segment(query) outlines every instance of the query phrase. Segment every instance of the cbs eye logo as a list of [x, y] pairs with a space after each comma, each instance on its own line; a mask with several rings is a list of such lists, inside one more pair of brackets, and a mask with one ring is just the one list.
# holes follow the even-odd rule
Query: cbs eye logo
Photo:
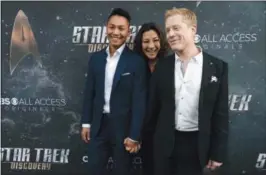
[[194, 43], [198, 44], [198, 42], [199, 44], [201, 40], [201, 36], [197, 34], [196, 34], [194, 39]]
[[1, 98], [1, 105], [10, 105], [10, 104], [14, 105], [18, 105], [18, 99], [16, 98], [10, 98], [12, 99], [8, 98]]

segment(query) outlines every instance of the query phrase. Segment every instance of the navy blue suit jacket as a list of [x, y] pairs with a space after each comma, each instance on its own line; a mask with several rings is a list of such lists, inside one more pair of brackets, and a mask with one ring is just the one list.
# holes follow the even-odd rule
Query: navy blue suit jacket
[[[126, 46], [123, 51], [118, 62], [114, 77], [113, 82], [110, 100], [110, 116], [115, 120], [114, 130], [116, 137], [123, 138], [130, 137], [131, 139], [139, 141], [144, 117], [146, 114], [147, 78], [147, 72], [145, 60], [132, 51]], [[86, 85], [85, 89], [84, 98], [83, 115], [81, 120], [82, 124], [91, 124], [91, 138], [96, 137], [101, 125], [101, 119], [103, 115], [104, 97], [105, 70], [107, 54], [105, 49], [93, 54], [89, 61]]]

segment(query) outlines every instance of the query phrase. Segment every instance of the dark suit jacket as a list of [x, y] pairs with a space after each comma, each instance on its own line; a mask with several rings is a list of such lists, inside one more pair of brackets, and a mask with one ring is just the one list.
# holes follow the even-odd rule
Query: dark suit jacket
[[[223, 61], [215, 58], [207, 53], [203, 53], [203, 68], [202, 79], [199, 102], [199, 145], [198, 147], [201, 164], [204, 167], [209, 159], [223, 162], [226, 154], [226, 150], [228, 133], [228, 75], [228, 65]], [[163, 154], [167, 156], [171, 155], [174, 146], [175, 122], [175, 95], [174, 76], [175, 56], [171, 54], [171, 56], [161, 59], [157, 65], [156, 69], [152, 76], [151, 80], [148, 116], [146, 122], [145, 128], [152, 131], [154, 134], [154, 147], [156, 154]], [[211, 83], [211, 76], [216, 76], [218, 81]]]
[[[134, 140], [139, 140], [144, 117], [146, 115], [145, 110], [146, 112], [147, 74], [144, 59], [143, 59], [133, 52], [126, 46], [121, 55], [114, 76], [110, 101], [110, 117], [114, 119], [114, 131], [117, 137], [121, 138], [129, 137]], [[101, 119], [103, 115], [104, 97], [105, 73], [105, 69], [107, 54], [105, 49], [93, 54], [90, 59], [88, 67], [88, 73], [84, 97], [84, 102], [82, 122], [91, 124], [91, 137], [96, 137], [101, 125]]]

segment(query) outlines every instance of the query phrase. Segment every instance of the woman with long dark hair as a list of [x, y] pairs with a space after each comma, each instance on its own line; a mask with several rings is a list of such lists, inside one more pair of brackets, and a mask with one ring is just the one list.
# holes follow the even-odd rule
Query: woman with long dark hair
[[[157, 64], [158, 59], [162, 59], [165, 55], [167, 50], [166, 43], [163, 32], [160, 29], [156, 24], [151, 22], [152, 23], [144, 23], [138, 33], [134, 41], [134, 51], [140, 55], [144, 58], [147, 64], [147, 71], [149, 71], [151, 76], [155, 68], [156, 62]], [[151, 130], [149, 130], [149, 126], [146, 126], [144, 121], [144, 127], [142, 135], [142, 147], [140, 151], [140, 152], [142, 159], [142, 164], [143, 174], [146, 175], [152, 175], [153, 173], [153, 134]]]
[[164, 57], [166, 53], [167, 49], [166, 42], [163, 32], [161, 30], [155, 23], [151, 22], [152, 23], [144, 23], [139, 31], [136, 36], [134, 42], [134, 51], [140, 55], [146, 60], [151, 72], [153, 72], [155, 66], [158, 60]]

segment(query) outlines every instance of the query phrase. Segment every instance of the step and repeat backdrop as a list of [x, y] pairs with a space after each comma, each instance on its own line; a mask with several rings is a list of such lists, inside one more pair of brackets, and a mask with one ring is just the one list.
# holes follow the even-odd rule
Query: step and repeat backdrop
[[[132, 17], [131, 29], [132, 33], [128, 41], [129, 48], [133, 48], [133, 41], [139, 29], [144, 22], [154, 21], [164, 30], [164, 10], [176, 7], [186, 7], [195, 11], [198, 17], [198, 32], [196, 41], [206, 52], [224, 60], [229, 63], [229, 74], [230, 92], [228, 104], [230, 109], [230, 123], [228, 159], [224, 167], [226, 175], [249, 174], [247, 175], [266, 174], [266, 96], [265, 92], [266, 46], [266, 7], [265, 2], [211, 2], [192, 1], [172, 2], [2, 2], [1, 17], [1, 84], [1, 162], [3, 174], [55, 174], [89, 174], [86, 168], [87, 156], [87, 146], [80, 140], [80, 123], [83, 92], [88, 60], [91, 54], [107, 46], [105, 22], [111, 10], [117, 7], [121, 7], [129, 11]], [[137, 175], [141, 175], [142, 161], [139, 155], [135, 155], [132, 161], [132, 172]], [[111, 156], [106, 167], [111, 172], [114, 161]]]

